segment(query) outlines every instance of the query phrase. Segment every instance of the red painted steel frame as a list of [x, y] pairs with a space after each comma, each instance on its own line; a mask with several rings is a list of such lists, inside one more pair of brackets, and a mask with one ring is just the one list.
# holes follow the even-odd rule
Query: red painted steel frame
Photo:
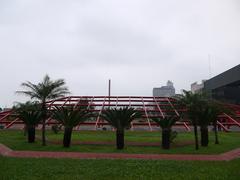
[[[184, 110], [176, 106], [176, 101], [172, 98], [160, 97], [138, 96], [69, 96], [46, 102], [49, 111], [55, 106], [72, 106], [76, 107], [85, 106], [96, 115], [92, 119], [92, 121], [88, 121], [79, 125], [77, 128], [81, 125], [94, 125], [96, 129], [101, 126], [109, 124], [100, 118], [101, 113], [107, 108], [115, 108], [127, 106], [135, 108], [140, 111], [144, 114], [142, 119], [132, 122], [131, 129], [134, 129], [134, 126], [148, 126], [151, 131], [153, 126], [157, 126], [157, 124], [152, 121], [151, 118], [158, 117], [162, 118], [169, 112], [178, 116]], [[233, 125], [240, 126], [239, 121], [234, 119], [228, 115], [224, 114], [219, 118], [218, 124], [224, 131], [228, 131], [229, 127]], [[0, 124], [6, 124], [5, 128], [9, 128], [14, 124], [20, 124], [23, 122], [15, 118], [13, 121], [9, 121], [6, 117], [12, 116], [11, 111], [0, 113]], [[190, 122], [187, 121], [183, 122], [179, 122], [175, 125], [180, 125], [186, 128], [190, 132], [189, 123]], [[240, 107], [236, 105], [231, 105], [234, 110], [238, 113], [237, 118], [240, 114]], [[50, 117], [47, 121], [47, 125], [56, 124], [57, 122]]]
[[[147, 120], [147, 124], [150, 130], [152, 130], [152, 125], [156, 125], [156, 123], [152, 122], [150, 118], [157, 117], [164, 117], [164, 113], [168, 111], [172, 111], [177, 117], [179, 114], [173, 105], [175, 100], [171, 98], [159, 97], [152, 97], [132, 96], [72, 96], [63, 98], [47, 102], [47, 105], [50, 110], [54, 106], [72, 106], [76, 107], [79, 106], [83, 106], [87, 107], [90, 111], [95, 112], [96, 116], [96, 120], [94, 123], [96, 129], [101, 125], [108, 124], [100, 118], [102, 112], [107, 108], [114, 108], [126, 106], [133, 107], [140, 111], [144, 113], [143, 118]], [[133, 129], [135, 125], [146, 125], [146, 123], [139, 123], [135, 121], [131, 124]], [[85, 125], [92, 125], [94, 122], [86, 122]], [[189, 128], [185, 122], [184, 126], [189, 130]]]

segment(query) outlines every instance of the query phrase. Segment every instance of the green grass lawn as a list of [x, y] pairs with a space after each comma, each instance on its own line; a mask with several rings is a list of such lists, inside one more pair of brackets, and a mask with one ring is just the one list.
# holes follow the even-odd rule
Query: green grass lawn
[[7, 180], [18, 180], [26, 179], [24, 180], [49, 179], [56, 179], [60, 180], [75, 179], [87, 180], [92, 179], [102, 180], [133, 179], [144, 179], [148, 180], [159, 179], [172, 179], [176, 180], [183, 179], [197, 179], [201, 180], [210, 179], [219, 179], [238, 180], [240, 176], [239, 166], [240, 168], [240, 159], [235, 160], [228, 162], [211, 162], [189, 161], [180, 161], [152, 160], [148, 161], [144, 160], [84, 160], [62, 159], [51, 159], [43, 158], [39, 159], [23, 158], [12, 158], [0, 157], [0, 164], [1, 168], [0, 173], [0, 179]]
[[[58, 133], [60, 134], [55, 134], [51, 131], [47, 131], [47, 139], [50, 141], [47, 146], [41, 146], [41, 140], [37, 139], [36, 143], [32, 144], [27, 143], [26, 139], [23, 135], [23, 131], [17, 130], [0, 130], [0, 143], [4, 144], [13, 149], [14, 150], [24, 150], [47, 151], [65, 151], [88, 152], [99, 152], [114, 153], [118, 152], [125, 153], [155, 153], [184, 154], [216, 154], [221, 153], [240, 147], [240, 132], [223, 133], [225, 132], [219, 133], [220, 145], [215, 145], [213, 133], [210, 133], [210, 140], [209, 147], [205, 148], [201, 147], [198, 151], [195, 150], [193, 133], [179, 133], [172, 146], [170, 150], [163, 150], [158, 146], [142, 146], [126, 145], [126, 148], [123, 150], [117, 150], [115, 147], [115, 132], [111, 131], [73, 131], [72, 141], [75, 143], [82, 142], [111, 142], [111, 145], [89, 145], [73, 144], [70, 148], [66, 148], [62, 147], [63, 132]], [[134, 142], [155, 142], [160, 144], [160, 132], [136, 131], [127, 131], [125, 135], [125, 139], [127, 143]], [[41, 135], [41, 132], [37, 130], [37, 135], [40, 139]], [[53, 141], [60, 144], [52, 143]]]

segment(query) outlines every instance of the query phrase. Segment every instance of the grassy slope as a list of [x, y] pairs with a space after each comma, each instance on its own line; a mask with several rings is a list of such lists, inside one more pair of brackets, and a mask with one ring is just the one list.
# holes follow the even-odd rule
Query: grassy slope
[[228, 162], [200, 162], [194, 161], [190, 162], [184, 161], [154, 161], [132, 160], [83, 160], [61, 159], [33, 159], [11, 158], [6, 158], [0, 157], [0, 164], [1, 168], [0, 175], [0, 179], [6, 180], [23, 179], [27, 180], [42, 179], [96, 179], [100, 180], [115, 179], [182, 179], [239, 179], [240, 175], [239, 166], [240, 168], [240, 159]]
[[[194, 151], [193, 133], [179, 133], [177, 139], [173, 145], [171, 150], [163, 150], [159, 147], [149, 146], [144, 147], [127, 145], [125, 149], [121, 151], [116, 150], [114, 143], [115, 139], [115, 134], [111, 131], [82, 131], [73, 133], [73, 141], [78, 142], [96, 141], [100, 142], [103, 141], [112, 142], [112, 145], [73, 145], [69, 148], [63, 148], [61, 144], [63, 135], [62, 132], [59, 134], [54, 134], [50, 131], [47, 132], [47, 138], [50, 140], [58, 141], [60, 144], [54, 144], [48, 143], [48, 146], [42, 147], [40, 140], [33, 144], [29, 144], [27, 143], [22, 131], [10, 130], [5, 130], [0, 132], [0, 143], [6, 144], [6, 145], [15, 150], [29, 150], [52, 151], [68, 151], [91, 152], [106, 152], [111, 153], [115, 152], [136, 153], [177, 153], [206, 154], [210, 154], [221, 153], [235, 148], [240, 147], [239, 139], [240, 137], [240, 133], [219, 133], [221, 145], [214, 145], [213, 141], [214, 137], [212, 133], [210, 135], [210, 143], [208, 148], [202, 148], [198, 151]], [[127, 142], [158, 142], [160, 145], [160, 132], [148, 132], [144, 131], [138, 132], [134, 131], [134, 132], [128, 131], [126, 134], [125, 138]], [[187, 141], [193, 142], [189, 145], [179, 146], [179, 145]], [[40, 138], [40, 132], [37, 132], [37, 133]]]

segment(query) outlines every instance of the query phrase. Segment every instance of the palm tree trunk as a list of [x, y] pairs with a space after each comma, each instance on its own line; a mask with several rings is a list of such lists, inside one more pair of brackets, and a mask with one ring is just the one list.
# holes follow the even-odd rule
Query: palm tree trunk
[[28, 137], [28, 142], [30, 143], [34, 143], [35, 141], [35, 126], [29, 126], [27, 127]]
[[72, 129], [74, 128], [70, 127], [65, 127], [64, 132], [63, 146], [66, 147], [70, 147], [71, 141]]
[[116, 143], [117, 149], [123, 149], [124, 147], [124, 130], [116, 130]]
[[46, 105], [44, 100], [42, 103], [42, 109], [41, 107], [42, 115], [42, 145], [45, 146], [46, 146], [46, 137], [45, 133], [46, 119], [47, 114], [46, 109]]
[[208, 126], [202, 126], [200, 127], [201, 135], [201, 146], [207, 147], [209, 142], [208, 130]]
[[218, 122], [214, 122], [214, 128], [215, 140], [215, 144], [219, 144], [218, 134], [217, 123]]
[[198, 136], [197, 126], [195, 122], [193, 125], [194, 126], [194, 130], [195, 142], [195, 149], [198, 150], [199, 149]]
[[170, 136], [171, 130], [169, 129], [162, 129], [162, 148], [165, 149], [170, 149]]
[[42, 122], [42, 145], [45, 146], [46, 146], [46, 141], [45, 128], [45, 119], [43, 119]]
[[27, 128], [25, 124], [24, 123], [24, 127], [23, 132], [24, 130], [23, 135], [26, 136], [27, 134]]

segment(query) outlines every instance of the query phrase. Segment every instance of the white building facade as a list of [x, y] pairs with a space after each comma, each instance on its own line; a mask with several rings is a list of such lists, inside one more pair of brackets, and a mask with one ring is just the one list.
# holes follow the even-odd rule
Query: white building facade
[[204, 87], [204, 82], [207, 80], [202, 80], [202, 82], [198, 84], [197, 82], [192, 83], [191, 86], [191, 92], [193, 93], [197, 93], [201, 92]]
[[158, 87], [160, 88], [156, 87], [158, 88], [153, 88], [153, 96], [156, 97], [170, 97], [175, 96], [175, 89], [173, 85], [173, 82], [169, 81], [168, 81], [166, 85], [167, 86]]

